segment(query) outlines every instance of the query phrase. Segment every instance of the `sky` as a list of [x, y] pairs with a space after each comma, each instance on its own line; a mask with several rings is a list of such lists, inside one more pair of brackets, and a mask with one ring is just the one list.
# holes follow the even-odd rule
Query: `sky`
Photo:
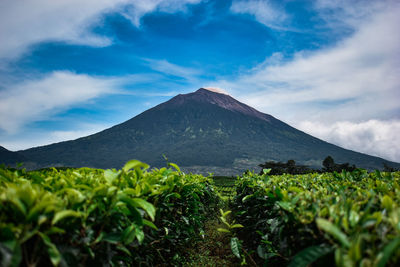
[[400, 2], [396, 0], [279, 0], [56, 0], [0, 0], [0, 145], [14, 151], [86, 136], [123, 122], [178, 94], [192, 92], [202, 87], [221, 88], [236, 99], [314, 136], [343, 147], [400, 162], [400, 29]]

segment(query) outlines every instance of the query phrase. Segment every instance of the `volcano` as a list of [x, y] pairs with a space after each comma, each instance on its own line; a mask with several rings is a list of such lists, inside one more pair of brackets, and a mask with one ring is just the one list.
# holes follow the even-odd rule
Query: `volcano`
[[238, 174], [248, 169], [258, 169], [257, 165], [266, 161], [285, 161], [292, 159], [301, 164], [318, 167], [326, 156], [330, 155], [338, 162], [348, 162], [367, 169], [381, 169], [384, 163], [396, 167], [400, 165], [380, 158], [348, 150], [326, 142], [298, 130], [268, 114], [264, 114], [220, 91], [202, 88], [193, 93], [181, 94], [138, 115], [127, 121], [92, 135], [74, 140], [18, 151], [20, 155], [36, 163], [38, 167], [55, 166], [109, 168], [120, 168], [129, 159], [138, 159], [149, 164], [153, 167], [162, 167], [166, 165], [165, 157], [171, 162], [176, 163], [186, 171], [229, 175]]

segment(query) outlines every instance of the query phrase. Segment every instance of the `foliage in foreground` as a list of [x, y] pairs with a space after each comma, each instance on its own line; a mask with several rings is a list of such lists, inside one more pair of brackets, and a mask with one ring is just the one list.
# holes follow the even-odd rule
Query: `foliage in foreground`
[[176, 170], [169, 168], [158, 169], [148, 172], [146, 164], [134, 160], [127, 163], [122, 170], [98, 170], [86, 168], [61, 170], [51, 169], [30, 172], [0, 168], [0, 266], [46, 266], [50, 265], [73, 266], [114, 266], [151, 265], [159, 263], [171, 263], [191, 240], [197, 237], [201, 231], [207, 209], [214, 207], [216, 196], [208, 178], [197, 175], [184, 175], [175, 164], [171, 164]]
[[249, 173], [238, 179], [236, 186], [238, 191], [233, 204], [237, 221], [246, 227], [240, 229], [238, 233], [246, 246], [256, 252], [258, 260], [269, 266], [283, 265], [296, 266], [307, 266], [314, 262], [314, 266], [322, 265], [327, 266], [396, 266], [400, 261], [400, 173], [383, 173], [377, 172], [368, 174], [366, 171], [358, 170], [351, 172], [299, 175], [267, 176], [267, 169], [264, 175]]

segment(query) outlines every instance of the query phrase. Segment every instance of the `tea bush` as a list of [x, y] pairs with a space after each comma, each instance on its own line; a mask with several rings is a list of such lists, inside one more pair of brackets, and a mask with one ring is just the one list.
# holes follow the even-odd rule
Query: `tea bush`
[[314, 262], [314, 266], [324, 265], [329, 266], [399, 266], [400, 256], [400, 172], [392, 173], [375, 172], [371, 173], [358, 169], [352, 172], [294, 175], [268, 176], [268, 170], [262, 176], [250, 172], [238, 179], [236, 184], [237, 194], [234, 199], [233, 206], [237, 221], [246, 227], [239, 229], [239, 234], [246, 246], [256, 252], [258, 261], [269, 266], [279, 265], [300, 266], [307, 266]]
[[198, 175], [187, 175], [181, 172], [175, 164], [169, 164], [176, 169], [164, 168], [147, 171], [148, 165], [132, 159], [120, 170], [100, 170], [87, 168], [58, 170], [54, 168], [30, 172], [0, 168], [0, 266], [46, 266], [50, 265], [71, 266], [146, 266], [160, 263], [169, 264], [178, 257], [185, 245], [201, 235], [207, 209], [213, 209], [218, 199], [208, 178]]

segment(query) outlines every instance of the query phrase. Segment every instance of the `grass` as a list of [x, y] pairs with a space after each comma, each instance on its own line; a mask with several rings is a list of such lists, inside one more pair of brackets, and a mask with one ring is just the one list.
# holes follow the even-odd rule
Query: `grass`
[[214, 266], [240, 266], [240, 262], [232, 253], [230, 247], [230, 236], [225, 233], [218, 232], [217, 229], [223, 227], [217, 218], [211, 218], [206, 222], [205, 227], [205, 231], [203, 239], [195, 243], [193, 247], [189, 248], [187, 252], [186, 261], [182, 266]]
[[[231, 251], [230, 242], [231, 235], [217, 231], [218, 228], [224, 228], [223, 223], [218, 219], [219, 213], [214, 214], [210, 214], [210, 218], [205, 223], [204, 235], [202, 239], [195, 243], [187, 251], [185, 258], [185, 262], [181, 265], [186, 266], [211, 266], [215, 267], [222, 266], [240, 266], [241, 260], [235, 257]], [[234, 193], [234, 185], [237, 178], [236, 177], [222, 176], [214, 176], [213, 179], [217, 190], [220, 195], [222, 200], [220, 204], [221, 208], [225, 210], [229, 209], [230, 200]]]

